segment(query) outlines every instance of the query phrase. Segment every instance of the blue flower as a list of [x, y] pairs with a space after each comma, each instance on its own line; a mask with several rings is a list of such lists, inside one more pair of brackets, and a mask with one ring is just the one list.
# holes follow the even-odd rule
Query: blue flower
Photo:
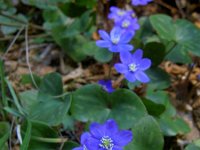
[[99, 80], [98, 83], [99, 84], [103, 87], [103, 89], [109, 93], [112, 93], [114, 90], [112, 86], [111, 80]]
[[90, 132], [91, 136], [88, 139], [88, 144], [87, 146], [88, 150], [123, 150], [123, 147], [127, 145], [128, 143], [132, 141], [133, 137], [132, 132], [128, 130], [119, 130], [117, 125], [115, 121], [113, 120], [107, 120], [104, 124], [92, 123], [90, 126]]
[[138, 22], [137, 18], [129, 17], [125, 17], [127, 18], [124, 18], [119, 22], [114, 25], [117, 26], [118, 26], [126, 32], [130, 32], [134, 34], [133, 35], [136, 33], [134, 32], [140, 28], [140, 26]]
[[111, 8], [110, 6], [110, 12], [108, 16], [108, 18], [114, 20], [114, 22], [120, 22], [122, 18], [123, 19], [126, 15], [129, 15], [126, 10], [121, 9], [117, 7], [112, 6]]
[[129, 53], [131, 52], [126, 52], [120, 53], [120, 59], [122, 63], [118, 63], [114, 65], [114, 66], [117, 71], [118, 72], [124, 74], [126, 79], [130, 82], [134, 82], [134, 81], [138, 80], [143, 83], [146, 83], [150, 81], [149, 77], [143, 72], [151, 66], [151, 60], [146, 58], [142, 58], [143, 54], [143, 51], [141, 49], [137, 49], [134, 54]]
[[136, 6], [141, 5], [146, 5], [153, 0], [132, 0], [132, 5]]
[[87, 147], [87, 142], [90, 136], [91, 136], [89, 132], [86, 132], [82, 134], [81, 137], [81, 146], [73, 149], [74, 150], [88, 150]]
[[96, 45], [100, 47], [106, 48], [110, 49], [108, 50], [112, 52], [116, 52], [131, 51], [133, 48], [133, 46], [129, 44], [126, 44], [132, 39], [133, 35], [133, 34], [129, 32], [123, 32], [123, 30], [118, 27], [115, 27], [111, 30], [110, 35], [106, 32], [103, 30], [99, 30], [99, 34], [102, 39], [103, 40], [100, 40], [96, 41]]

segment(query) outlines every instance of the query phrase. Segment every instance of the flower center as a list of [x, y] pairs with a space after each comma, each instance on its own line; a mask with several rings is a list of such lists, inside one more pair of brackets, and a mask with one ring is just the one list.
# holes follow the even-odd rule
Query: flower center
[[116, 37], [112, 39], [112, 43], [114, 44], [118, 44], [118, 43], [120, 39], [119, 37]]
[[133, 63], [128, 65], [129, 71], [134, 72], [137, 70], [137, 65]]
[[105, 149], [106, 150], [112, 150], [113, 146], [114, 146], [113, 142], [111, 138], [107, 136], [103, 136], [101, 139], [101, 143], [99, 145], [100, 147]]
[[127, 20], [126, 20], [122, 22], [122, 27], [127, 28], [130, 24], [131, 23]]
[[122, 16], [126, 13], [124, 11], [120, 10], [117, 12], [118, 16]]
[[132, 13], [131, 15], [134, 19], [136, 17], [135, 13]]

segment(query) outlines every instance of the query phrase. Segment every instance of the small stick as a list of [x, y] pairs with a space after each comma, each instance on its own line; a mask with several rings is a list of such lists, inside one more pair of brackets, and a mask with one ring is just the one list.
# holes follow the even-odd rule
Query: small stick
[[3, 56], [4, 59], [6, 55], [10, 50], [11, 48], [14, 44], [23, 30], [24, 30], [24, 26], [23, 25], [16, 35], [7, 49]]
[[26, 26], [25, 31], [25, 37], [26, 51], [26, 63], [27, 63], [31, 78], [34, 85], [38, 90], [38, 87], [34, 78], [33, 75], [30, 64], [29, 57], [29, 51], [28, 38], [28, 26]]

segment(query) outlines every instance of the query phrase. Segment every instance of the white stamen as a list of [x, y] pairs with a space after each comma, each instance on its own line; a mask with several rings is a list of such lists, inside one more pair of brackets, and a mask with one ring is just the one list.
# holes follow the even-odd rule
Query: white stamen
[[130, 24], [131, 23], [127, 20], [126, 20], [122, 22], [122, 27], [127, 28]]
[[113, 44], [118, 44], [118, 43], [120, 39], [121, 38], [117, 37], [112, 39], [111, 39]]
[[134, 72], [137, 70], [137, 65], [133, 63], [128, 65], [129, 69], [129, 71]]
[[122, 16], [126, 13], [122, 10], [120, 10], [116, 13], [120, 16]]
[[114, 145], [113, 142], [113, 140], [108, 136], [103, 136], [101, 140], [101, 143], [99, 145], [100, 147], [105, 149], [106, 150], [112, 150]]

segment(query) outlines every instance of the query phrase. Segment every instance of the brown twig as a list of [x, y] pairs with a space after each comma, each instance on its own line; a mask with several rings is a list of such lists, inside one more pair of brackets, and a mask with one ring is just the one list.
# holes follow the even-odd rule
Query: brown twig
[[160, 0], [155, 0], [155, 4], [156, 3], [172, 11], [172, 12], [176, 12], [179, 11], [175, 8], [171, 6]]
[[30, 74], [32, 81], [35, 87], [38, 89], [37, 83], [36, 82], [33, 76], [33, 74], [31, 68], [29, 57], [29, 52], [28, 37], [28, 26], [26, 26], [25, 31], [25, 41], [26, 47], [25, 45], [26, 49], [26, 61]]
[[183, 10], [181, 4], [180, 0], [175, 0], [175, 2], [177, 6], [182, 17], [182, 18], [186, 18], [186, 15]]

